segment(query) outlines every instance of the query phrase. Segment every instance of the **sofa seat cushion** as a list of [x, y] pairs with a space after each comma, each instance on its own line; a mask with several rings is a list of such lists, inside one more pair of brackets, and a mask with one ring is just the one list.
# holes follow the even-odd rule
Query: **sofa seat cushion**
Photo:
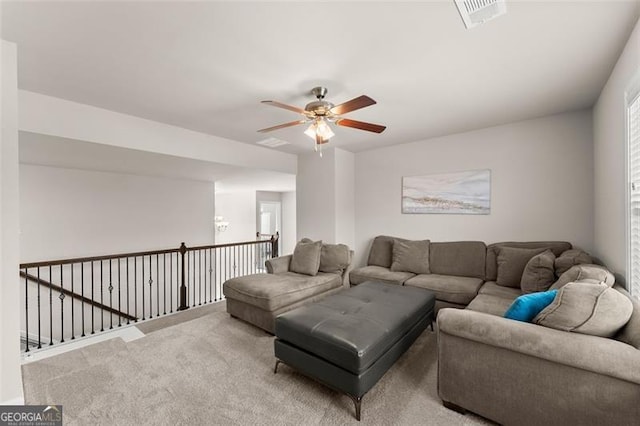
[[515, 300], [515, 298], [519, 297], [522, 293], [521, 289], [516, 288], [499, 286], [496, 282], [492, 281], [486, 281], [479, 291], [480, 296], [483, 294], [487, 295], [494, 296], [510, 300], [511, 301]]
[[405, 286], [411, 286], [418, 287], [430, 290], [436, 295], [436, 299], [452, 303], [467, 305], [477, 294], [484, 280], [477, 278], [432, 274], [421, 274], [409, 279], [405, 282]]
[[331, 273], [319, 273], [315, 276], [311, 276], [289, 272], [278, 274], [255, 274], [234, 278], [226, 281], [223, 286], [223, 292], [226, 297], [241, 301], [267, 311], [274, 311], [281, 308], [341, 286], [343, 281], [339, 275]]
[[505, 298], [489, 294], [480, 294], [473, 299], [466, 308], [466, 309], [498, 316], [502, 317], [512, 304], [515, 299], [515, 296], [513, 299]]
[[351, 285], [355, 285], [360, 284], [366, 281], [377, 281], [385, 283], [401, 285], [408, 279], [415, 276], [415, 274], [408, 272], [393, 272], [388, 268], [377, 266], [365, 266], [367, 267], [358, 268], [351, 271], [349, 276]]

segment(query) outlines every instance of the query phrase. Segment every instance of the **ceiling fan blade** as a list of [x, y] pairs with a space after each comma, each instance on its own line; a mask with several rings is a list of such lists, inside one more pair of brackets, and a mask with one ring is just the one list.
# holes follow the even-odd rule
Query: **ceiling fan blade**
[[333, 107], [330, 110], [331, 114], [340, 115], [353, 111], [376, 104], [376, 101], [365, 95], [363, 95]]
[[258, 132], [264, 133], [280, 129], [297, 125], [302, 124], [306, 122], [306, 120], [297, 120], [295, 121], [278, 125], [271, 127], [258, 130]]
[[261, 103], [285, 109], [305, 115], [308, 113], [308, 112], [301, 108], [281, 103], [276, 101], [268, 100], [263, 100], [265, 101], [261, 101]]
[[349, 127], [367, 131], [378, 133], [382, 133], [387, 127], [380, 125], [364, 122], [343, 118], [336, 121], [335, 123], [340, 126]]

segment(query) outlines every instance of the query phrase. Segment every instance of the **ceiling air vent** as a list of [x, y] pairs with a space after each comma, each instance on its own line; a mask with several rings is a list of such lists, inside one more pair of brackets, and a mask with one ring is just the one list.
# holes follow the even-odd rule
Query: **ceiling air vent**
[[455, 2], [466, 28], [471, 28], [488, 21], [494, 18], [502, 15], [506, 13], [506, 7], [505, 0], [455, 0]]
[[289, 142], [285, 141], [275, 138], [271, 137], [257, 142], [256, 143], [260, 145], [268, 147], [273, 148], [284, 145], [289, 144]]

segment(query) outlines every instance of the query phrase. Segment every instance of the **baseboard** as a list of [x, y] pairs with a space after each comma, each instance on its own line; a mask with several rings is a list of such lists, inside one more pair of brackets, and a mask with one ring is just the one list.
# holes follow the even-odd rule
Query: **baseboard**
[[0, 405], [24, 405], [24, 396], [22, 396], [8, 400], [0, 402]]

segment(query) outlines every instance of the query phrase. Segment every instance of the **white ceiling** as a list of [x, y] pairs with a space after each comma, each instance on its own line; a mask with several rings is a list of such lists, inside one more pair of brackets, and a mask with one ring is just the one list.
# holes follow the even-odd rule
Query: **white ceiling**
[[19, 159], [21, 164], [28, 164], [138, 175], [185, 179], [216, 182], [216, 193], [247, 190], [254, 190], [284, 192], [295, 191], [295, 175], [275, 172], [266, 170], [252, 169], [222, 164], [112, 146], [22, 131], [19, 135]]
[[[18, 43], [20, 88], [151, 119], [251, 144], [266, 137], [255, 130], [297, 119], [295, 113], [259, 104], [260, 100], [271, 99], [302, 106], [312, 99], [307, 93], [316, 84], [329, 87], [327, 99], [337, 104], [365, 93], [378, 101], [377, 105], [349, 114], [350, 118], [388, 125], [387, 131], [380, 135], [339, 127], [331, 144], [353, 152], [593, 106], [639, 15], [639, 1], [507, 1], [508, 14], [479, 27], [466, 31], [452, 0], [423, 2], [179, 2], [2, 2], [2, 38]], [[278, 150], [297, 153], [312, 147], [301, 126], [268, 134], [292, 143]]]

